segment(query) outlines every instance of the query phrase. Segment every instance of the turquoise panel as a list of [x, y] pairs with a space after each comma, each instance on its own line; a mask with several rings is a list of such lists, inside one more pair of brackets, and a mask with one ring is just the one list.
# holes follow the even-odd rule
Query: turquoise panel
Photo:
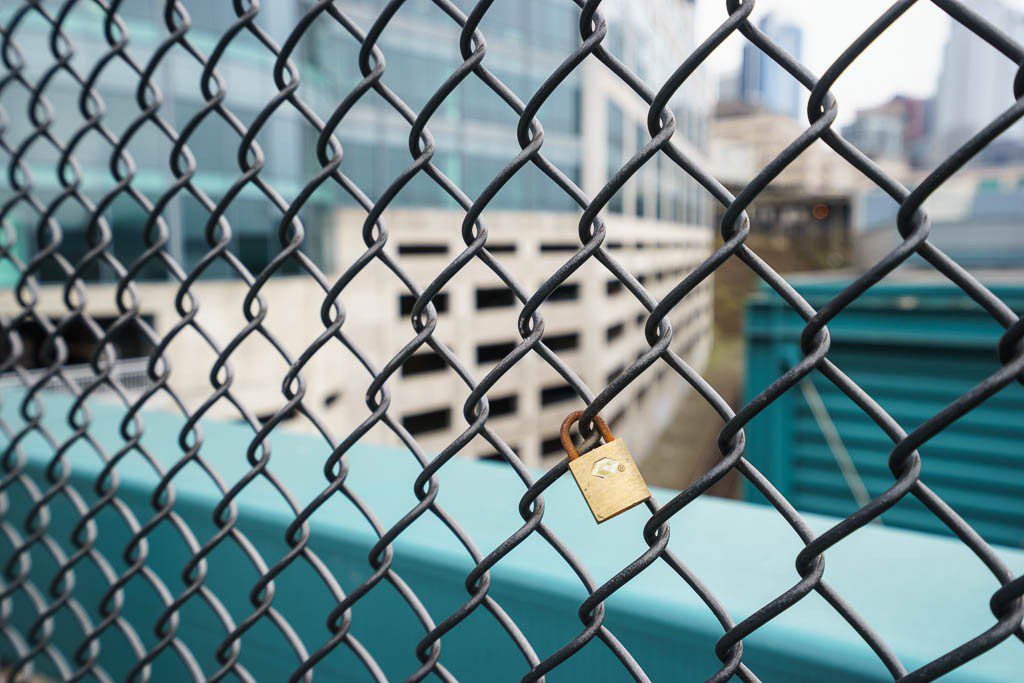
[[[186, 593], [182, 569], [200, 545], [216, 537], [215, 506], [224, 498], [208, 474], [189, 463], [173, 478], [174, 516], [160, 521], [139, 548], [153, 572], [131, 574], [132, 555], [121, 554], [130, 529], [153, 521], [154, 464], [165, 471], [181, 457], [178, 439], [183, 420], [165, 413], [144, 413], [141, 441], [154, 460], [149, 464], [137, 450], [122, 451], [121, 409], [94, 401], [88, 428], [102, 450], [76, 439], [50, 474], [59, 483], [62, 471], [84, 505], [97, 500], [93, 484], [104, 457], [125, 453], [113, 470], [124, 508], [105, 507], [95, 520], [95, 542], [109, 566], [95, 554], [83, 555], [74, 565], [74, 599], [94, 625], [102, 619], [101, 598], [113, 577], [130, 575], [116, 621], [98, 639], [100, 662], [115, 680], [123, 679], [135, 658], [125, 625], [133, 625], [145, 649], [156, 644], [152, 629], [171, 597]], [[911, 669], [993, 625], [986, 599], [997, 586], [989, 573], [958, 541], [894, 528], [869, 527], [828, 552], [826, 579], [872, 624]], [[740, 502], [701, 497], [673, 519], [670, 546], [739, 621], [799, 581], [792, 562], [802, 545], [772, 508]], [[470, 599], [464, 583], [473, 562], [445, 526], [429, 512], [396, 540], [393, 570], [353, 608], [350, 634], [373, 655], [388, 679], [404, 679], [419, 666], [413, 653], [425, 630], [399, 592], [399, 580], [413, 590], [437, 623]], [[605, 623], [654, 681], [703, 680], [717, 669], [712, 646], [723, 631], [693, 591], [665, 564], [658, 561], [609, 599]], [[813, 593], [745, 640], [744, 661], [765, 681], [891, 681], [873, 653], [823, 599]], [[534, 533], [492, 570], [489, 594], [513, 619], [543, 659], [583, 629], [577, 611], [586, 594], [580, 581], [542, 538]], [[321, 468], [329, 450], [319, 436], [275, 432], [265, 469], [290, 491], [291, 503], [259, 476], [236, 497], [234, 528], [246, 535], [261, 564], [271, 567], [287, 555], [286, 526], [328, 485]], [[273, 609], [242, 636], [238, 663], [259, 680], [284, 681], [299, 659], [271, 617], [287, 620], [310, 651], [331, 640], [326, 617], [337, 601], [309, 559], [299, 555], [273, 580]], [[195, 570], [202, 573], [204, 590], [189, 597], [171, 624], [177, 638], [198, 658], [206, 677], [227, 630], [256, 614], [251, 590], [260, 573], [235, 539], [227, 535]], [[455, 458], [440, 471], [438, 502], [458, 522], [482, 555], [492, 551], [523, 523], [513, 512], [525, 487], [505, 465]], [[545, 493], [544, 522], [576, 555], [598, 583], [607, 580], [646, 549], [640, 532], [648, 513], [638, 508], [597, 528], [570, 478], [563, 477]], [[368, 556], [378, 535], [348, 501], [335, 494], [309, 520], [309, 546], [345, 591], [352, 591], [375, 573]], [[464, 681], [517, 681], [527, 669], [512, 640], [483, 606], [443, 638], [441, 664]], [[413, 483], [420, 468], [409, 453], [396, 449], [358, 445], [347, 454], [349, 484], [386, 530], [417, 503]], [[46, 596], [55, 574], [54, 551], [69, 556], [90, 545], [88, 534], [71, 534], [80, 516], [63, 488], [36, 518], [54, 544], [32, 543], [30, 585]], [[245, 456], [253, 431], [237, 423], [204, 421], [201, 453], [228, 489], [251, 470]], [[32, 481], [45, 492], [53, 449], [34, 433], [19, 441], [25, 474], [7, 486], [7, 520], [24, 534]], [[550, 677], [566, 681], [623, 681], [627, 674], [600, 641], [594, 640]], [[1020, 642], [1010, 641], [956, 671], [947, 680], [1003, 682], [1019, 674]], [[344, 642], [319, 662], [315, 673], [324, 680], [361, 681], [371, 678]], [[154, 681], [188, 680], [183, 656], [167, 647], [151, 667]], [[82, 635], [65, 606], [53, 618], [54, 640], [69, 658]], [[65, 401], [48, 398], [45, 423], [59, 441], [69, 438]], [[37, 617], [36, 608], [19, 597], [11, 603], [11, 624], [24, 635]], [[25, 426], [11, 395], [1, 416], [14, 433]], [[1024, 571], [1024, 552], [1004, 549], [1004, 559], [1016, 573]], [[19, 649], [9, 630], [0, 635], [0, 652], [9, 658]], [[836, 522], [835, 518], [807, 515], [810, 526], [820, 532]], [[11, 540], [0, 541], [0, 563], [11, 561]], [[231, 623], [225, 628], [215, 610], [224, 610]], [[663, 502], [674, 493], [656, 490]]]
[[[882, 406], [908, 433], [1000, 367], [995, 351], [1003, 329], [980, 307], [950, 283], [881, 282], [840, 314], [829, 326], [832, 344], [828, 357]], [[929, 441], [921, 450], [923, 479], [990, 542], [1019, 547], [1024, 543], [1024, 389], [1015, 382]], [[846, 516], [857, 508], [852, 492], [799, 386], [795, 388], [753, 420], [747, 431], [749, 459], [764, 472], [799, 510]], [[799, 338], [804, 322], [775, 295], [764, 288], [748, 303], [746, 395], [751, 398], [800, 359]], [[894, 483], [887, 462], [893, 443], [863, 411], [824, 377], [814, 372], [813, 383], [869, 495], [876, 496]], [[909, 496], [882, 517], [883, 523], [947, 535], [952, 533], [918, 501]], [[798, 291], [817, 309], [849, 282], [804, 277], [791, 280]], [[995, 282], [990, 287], [1014, 310], [1024, 310], [1024, 285]], [[752, 488], [747, 488], [750, 500], [765, 502]]]

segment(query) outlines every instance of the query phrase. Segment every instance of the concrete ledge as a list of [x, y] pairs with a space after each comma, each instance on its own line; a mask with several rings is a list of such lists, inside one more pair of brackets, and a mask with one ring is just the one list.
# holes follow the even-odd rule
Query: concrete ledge
[[[910, 669], [919, 666], [992, 625], [987, 600], [998, 584], [961, 543], [931, 535], [873, 526], [862, 530], [827, 555], [826, 579], [879, 631]], [[671, 546], [740, 621], [799, 580], [792, 563], [801, 545], [779, 516], [765, 506], [708, 498], [695, 501], [673, 521]], [[699, 680], [718, 669], [712, 648], [722, 630], [694, 593], [664, 563], [656, 563], [610, 599], [606, 623], [654, 680]], [[892, 678], [855, 632], [814, 593], [746, 640], [744, 661], [765, 681], [884, 681]], [[515, 620], [543, 659], [582, 629], [576, 613], [585, 593], [579, 581], [542, 539], [534, 535], [494, 568], [490, 593]], [[486, 554], [521, 525], [516, 508], [524, 487], [506, 465], [456, 459], [440, 471], [438, 501]], [[573, 549], [600, 583], [645, 551], [640, 532], [648, 513], [639, 508], [597, 528], [569, 476], [565, 476], [546, 495], [545, 523]], [[468, 599], [463, 582], [473, 563], [445, 526], [428, 512], [395, 542], [395, 570], [424, 602], [436, 624]], [[352, 633], [370, 651], [389, 679], [403, 679], [419, 666], [413, 652], [424, 631], [393, 586], [383, 581], [352, 609]], [[461, 681], [518, 680], [528, 668], [513, 643], [482, 606], [443, 640], [441, 662]], [[310, 546], [348, 592], [373, 574], [366, 557], [377, 537], [352, 504], [336, 495], [310, 519]], [[349, 484], [387, 529], [416, 504], [411, 484], [420, 470], [409, 452], [359, 445], [349, 453]], [[276, 580], [273, 604], [312, 651], [328, 640], [326, 617], [335, 603], [327, 588], [301, 556]], [[274, 434], [268, 468], [303, 507], [327, 485], [321, 467], [329, 450], [321, 439], [304, 434]], [[285, 555], [284, 531], [293, 516], [283, 498], [263, 480], [256, 480], [238, 498], [238, 525], [270, 565]], [[228, 538], [208, 557], [206, 582], [238, 623], [252, 612], [247, 595], [258, 573]], [[285, 680], [298, 661], [279, 631], [264, 618], [243, 638], [241, 661], [259, 680]], [[216, 533], [211, 511], [221, 498], [205, 473], [191, 464], [175, 478], [175, 508], [202, 544]], [[238, 423], [203, 423], [203, 456], [229, 488], [246, 473], [245, 453], [252, 431]], [[180, 612], [179, 635], [211, 675], [212, 652], [226, 634], [211, 608], [196, 594]], [[190, 555], [180, 535], [165, 520], [148, 536], [149, 563], [175, 596], [184, 591], [181, 570]], [[1019, 676], [1024, 647], [1013, 639], [953, 673], [947, 680], [1005, 682]], [[628, 676], [600, 641], [594, 641], [558, 670], [555, 680], [622, 681]], [[153, 516], [149, 500], [156, 476], [136, 451], [117, 466], [121, 495], [142, 524]], [[155, 642], [150, 628], [162, 608], [154, 590], [137, 574], [126, 587], [123, 613], [149, 648]], [[143, 443], [165, 469], [181, 456], [177, 441], [182, 419], [165, 414], [146, 413]], [[127, 570], [121, 552], [128, 535], [125, 523], [109, 507], [98, 516], [98, 546], [118, 574]], [[100, 463], [95, 451], [80, 441], [65, 454], [73, 486], [90, 503]], [[95, 621], [106, 581], [87, 557], [75, 570], [75, 595]], [[134, 660], [125, 637], [112, 626], [101, 638], [101, 663], [115, 679], [122, 679]], [[371, 678], [343, 643], [315, 669], [326, 680], [367, 680]], [[94, 406], [90, 431], [112, 454], [121, 446], [118, 407]], [[61, 496], [50, 505], [51, 533], [71, 554], [70, 530], [77, 516]], [[42, 487], [51, 450], [36, 436], [23, 441], [30, 476]], [[168, 648], [153, 666], [154, 680], [187, 680], [181, 658]], [[55, 620], [55, 640], [68, 655], [75, 650], [82, 633], [64, 610]], [[31, 579], [46, 592], [55, 569], [43, 546], [33, 546]], [[22, 531], [28, 502], [21, 484], [9, 486], [7, 520]], [[52, 399], [46, 421], [60, 437], [67, 437], [65, 400]], [[14, 625], [25, 634], [36, 612], [22, 596], [12, 601]], [[1017, 572], [1024, 572], [1024, 552], [1006, 549], [1003, 558]], [[22, 426], [10, 396], [2, 412], [8, 427]], [[836, 520], [808, 515], [811, 527], [822, 531]], [[0, 561], [8, 562], [13, 548], [7, 538], [0, 547]], [[0, 652], [11, 657], [14, 644], [0, 634]], [[664, 502], [673, 493], [659, 489], [655, 494]]]

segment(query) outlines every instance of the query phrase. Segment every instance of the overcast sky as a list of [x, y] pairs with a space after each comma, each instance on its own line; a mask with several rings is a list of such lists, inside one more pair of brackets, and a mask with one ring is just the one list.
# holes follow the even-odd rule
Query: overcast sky
[[[839, 119], [844, 123], [851, 120], [857, 109], [881, 103], [894, 94], [901, 93], [917, 96], [933, 94], [941, 63], [942, 47], [949, 29], [949, 18], [931, 3], [922, 0], [913, 6], [889, 29], [849, 68], [832, 89], [840, 104]], [[803, 62], [819, 76], [861, 32], [893, 3], [885, 0], [757, 0], [752, 16], [754, 20], [768, 12], [774, 12], [802, 26], [804, 43]], [[744, 39], [737, 32], [706, 62], [713, 79], [739, 67]], [[697, 36], [702, 40], [727, 17], [726, 0], [697, 0]], [[1024, 10], [1024, 0], [1005, 0], [1007, 4]]]

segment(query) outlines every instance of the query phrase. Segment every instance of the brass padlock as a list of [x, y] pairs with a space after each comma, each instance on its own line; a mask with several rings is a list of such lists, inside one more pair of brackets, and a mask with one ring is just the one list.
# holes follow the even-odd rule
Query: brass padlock
[[569, 457], [569, 467], [597, 523], [601, 523], [624, 512], [649, 499], [651, 494], [631, 455], [622, 441], [613, 437], [605, 421], [597, 415], [594, 420], [605, 443], [581, 456], [572, 441], [568, 430], [582, 416], [582, 411], [575, 411], [567, 416], [562, 424], [560, 433], [562, 445]]

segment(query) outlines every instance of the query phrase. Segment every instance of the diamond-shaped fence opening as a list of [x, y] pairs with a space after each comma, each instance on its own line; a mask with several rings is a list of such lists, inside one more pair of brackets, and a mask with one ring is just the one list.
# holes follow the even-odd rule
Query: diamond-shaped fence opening
[[[926, 444], [1022, 375], [1024, 323], [1007, 304], [931, 241], [926, 200], [1023, 116], [1022, 46], [962, 2], [934, 0], [953, 22], [1006, 58], [1008, 109], [966, 136], [911, 190], [839, 135], [831, 84], [914, 3], [899, 1], [818, 76], [757, 27], [753, 2], [728, 1], [721, 26], [693, 40], [693, 3], [512, 2], [319, 0], [315, 2], [26, 1], [0, 7], [0, 157], [2, 163], [0, 486], [0, 652], [5, 677], [114, 680], [260, 678], [271, 675], [455, 680], [449, 651], [520, 664], [491, 678], [541, 680], [586, 658], [593, 670], [646, 681], [659, 663], [639, 659], [636, 633], [605, 605], [641, 577], [659, 576], [689, 597], [716, 629], [704, 646], [713, 665], [682, 663], [688, 673], [713, 680], [773, 678], [774, 663], [744, 657], [744, 640], [773, 622], [817, 602], [879, 661], [870, 675], [931, 681], [1022, 637], [1024, 579], [927, 482]], [[964, 293], [1003, 329], [990, 374], [906, 431], [831, 355], [829, 324], [901, 264], [920, 259]], [[905, 658], [863, 612], [826, 578], [825, 556], [910, 496], [992, 575], [991, 592], [973, 597], [991, 613], [986, 630]], [[648, 444], [656, 437], [654, 397], [686, 388], [718, 413], [720, 457], [681, 491], [652, 496], [630, 546], [602, 548], [595, 577], [570, 532], [557, 491], [570, 477], [557, 426], [565, 413], [582, 408], [583, 451], [597, 445], [596, 417]], [[813, 306], [747, 244], [763, 227], [751, 205], [814, 144], [826, 145], [898, 207], [887, 228], [898, 241], [834, 297]], [[821, 397], [865, 416], [892, 446], [879, 455], [852, 515], [826, 523], [807, 520], [745, 456], [746, 427], [771, 405], [802, 391], [822, 429]], [[733, 193], [708, 170], [706, 121], [697, 97], [703, 62], [730, 36], [739, 36], [809, 93], [806, 127]], [[724, 586], [668, 540], [685, 507], [734, 472], [768, 502], [786, 541], [758, 560], [790, 563], [786, 580], [768, 584], [754, 609], [730, 610], [716, 595]], [[733, 407], [701, 375], [710, 347], [711, 276], [733, 262], [742, 264], [805, 323], [791, 362]], [[527, 610], [522, 595], [547, 583], [561, 585], [572, 600]], [[541, 558], [532, 586], [500, 584], [528, 551]], [[390, 628], [362, 629], [385, 612], [395, 633], [415, 633], [398, 655], [382, 648]], [[506, 463], [496, 478], [474, 478], [464, 456]], [[590, 475], [612, 481], [623, 465], [608, 457], [595, 462]], [[439, 557], [460, 590], [439, 590]], [[339, 543], [331, 533], [349, 523], [360, 543]], [[679, 38], [652, 43], [651, 28]], [[721, 243], [707, 226], [717, 210]]]

